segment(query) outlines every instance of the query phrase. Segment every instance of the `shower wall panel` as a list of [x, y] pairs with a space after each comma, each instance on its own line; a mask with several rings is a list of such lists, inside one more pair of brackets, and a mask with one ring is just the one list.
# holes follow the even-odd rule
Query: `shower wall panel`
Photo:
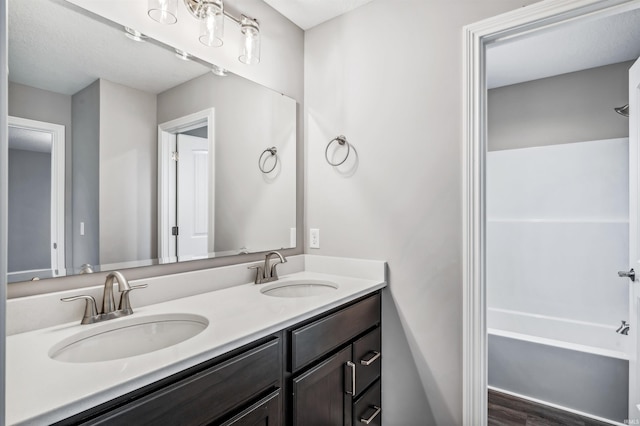
[[487, 158], [487, 269], [488, 307], [525, 312], [531, 314], [610, 325], [614, 330], [623, 318], [628, 320], [628, 283], [617, 277], [616, 271], [628, 267], [628, 138], [568, 144], [489, 152]]

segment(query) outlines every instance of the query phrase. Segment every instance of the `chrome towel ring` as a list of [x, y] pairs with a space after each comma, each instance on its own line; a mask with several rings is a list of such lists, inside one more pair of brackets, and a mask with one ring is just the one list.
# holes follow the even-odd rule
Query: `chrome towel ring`
[[[345, 136], [339, 135], [330, 141], [327, 146], [325, 150], [325, 156], [326, 160], [330, 165], [335, 167], [342, 165], [346, 161], [349, 156], [351, 148]], [[342, 161], [335, 163], [331, 162], [328, 156], [329, 147], [335, 142], [342, 146], [346, 145], [347, 149], [347, 153]]]
[[[258, 162], [259, 168], [262, 173], [267, 174], [273, 171], [276, 167], [278, 163], [277, 149], [274, 145], [274, 147], [268, 148], [263, 151], [259, 158]], [[272, 154], [271, 155], [271, 156], [275, 156], [275, 161], [273, 165], [274, 166], [267, 170], [265, 170], [263, 162], [264, 155], [268, 153]]]

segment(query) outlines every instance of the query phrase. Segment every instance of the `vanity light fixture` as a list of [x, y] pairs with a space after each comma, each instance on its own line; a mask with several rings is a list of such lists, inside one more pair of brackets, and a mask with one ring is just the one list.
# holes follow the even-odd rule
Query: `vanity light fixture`
[[126, 26], [124, 28], [125, 32], [125, 36], [130, 39], [139, 42], [145, 42], [147, 38], [147, 36], [138, 31]]
[[[243, 37], [241, 49], [238, 60], [245, 64], [256, 64], [260, 62], [260, 30], [258, 20], [242, 14], [239, 18], [224, 10], [224, 0], [183, 0], [187, 9], [194, 17], [200, 21], [200, 42], [207, 46], [214, 47], [219, 47], [223, 45], [224, 29], [224, 17], [227, 17], [240, 26], [240, 31]], [[165, 24], [172, 24], [177, 22], [177, 0], [148, 0], [148, 13], [151, 18], [158, 22]]]

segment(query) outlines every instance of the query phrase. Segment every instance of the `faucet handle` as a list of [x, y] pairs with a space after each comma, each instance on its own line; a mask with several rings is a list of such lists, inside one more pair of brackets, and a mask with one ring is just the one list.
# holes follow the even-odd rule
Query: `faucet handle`
[[130, 288], [122, 291], [118, 308], [118, 311], [121, 311], [123, 315], [128, 315], [133, 313], [133, 311], [130, 303], [129, 294], [132, 290], [140, 289], [148, 287], [148, 284], [140, 284], [136, 285], [130, 286]]
[[256, 284], [260, 284], [263, 282], [264, 276], [264, 269], [262, 265], [258, 264], [254, 265], [248, 266], [248, 269], [256, 269], [256, 277], [254, 283]]
[[95, 322], [95, 318], [98, 316], [97, 309], [97, 305], [94, 297], [87, 295], [80, 295], [76, 296], [73, 296], [59, 299], [64, 302], [68, 302], [78, 300], [86, 300], [85, 311], [82, 319], [81, 324], [89, 324]]

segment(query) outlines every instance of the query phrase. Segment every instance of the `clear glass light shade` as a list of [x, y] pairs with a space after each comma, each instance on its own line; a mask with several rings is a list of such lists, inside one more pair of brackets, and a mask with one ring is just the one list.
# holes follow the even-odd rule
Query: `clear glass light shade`
[[223, 45], [224, 25], [223, 7], [222, 2], [213, 2], [208, 5], [202, 13], [199, 41], [205, 45], [212, 47], [219, 47]]
[[177, 22], [178, 0], [148, 0], [148, 15], [154, 20], [160, 23], [165, 24], [174, 24]]
[[243, 37], [241, 50], [239, 58], [240, 62], [250, 65], [260, 63], [260, 35], [258, 22], [242, 15], [241, 24], [241, 32]]

